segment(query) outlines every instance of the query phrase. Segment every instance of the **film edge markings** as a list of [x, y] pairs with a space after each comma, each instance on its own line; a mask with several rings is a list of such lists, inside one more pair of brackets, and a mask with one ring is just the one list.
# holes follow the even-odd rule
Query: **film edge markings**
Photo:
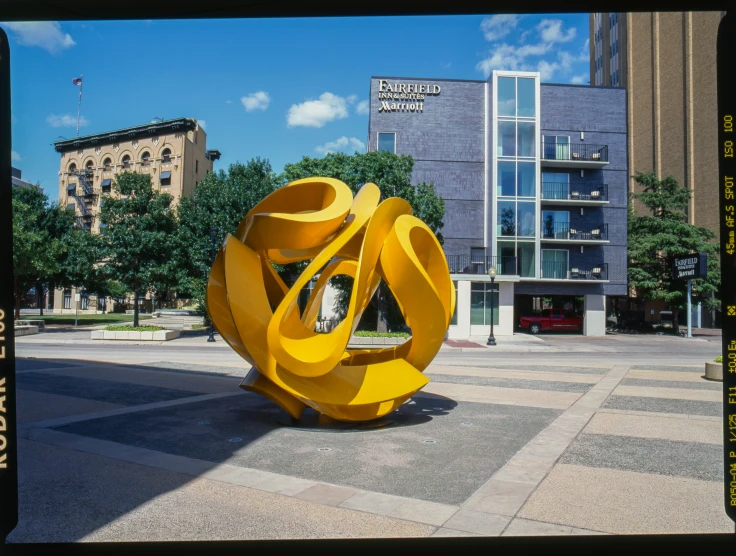
[[717, 44], [718, 144], [719, 154], [720, 255], [721, 273], [720, 293], [722, 316], [723, 411], [724, 451], [724, 500], [726, 512], [730, 519], [736, 522], [736, 286], [736, 193], [736, 157], [735, 153], [736, 133], [734, 128], [733, 91], [729, 89], [732, 79], [734, 47], [733, 15], [727, 12], [719, 25]]
[[0, 111], [0, 174], [5, 177], [0, 180], [0, 251], [0, 337], [0, 536], [4, 542], [9, 533], [16, 527], [18, 520], [18, 482], [15, 369], [13, 276], [12, 197], [11, 158], [10, 53], [8, 37], [4, 30], [0, 28]]

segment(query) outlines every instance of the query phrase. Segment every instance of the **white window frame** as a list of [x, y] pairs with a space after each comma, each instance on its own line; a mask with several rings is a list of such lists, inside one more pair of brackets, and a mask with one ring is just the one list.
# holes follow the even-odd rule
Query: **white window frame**
[[395, 132], [391, 132], [380, 131], [376, 132], [376, 152], [380, 152], [379, 149], [379, 139], [381, 134], [389, 135], [393, 135], [394, 139], [393, 143], [394, 147], [393, 154], [396, 154], [397, 144], [397, 133]]

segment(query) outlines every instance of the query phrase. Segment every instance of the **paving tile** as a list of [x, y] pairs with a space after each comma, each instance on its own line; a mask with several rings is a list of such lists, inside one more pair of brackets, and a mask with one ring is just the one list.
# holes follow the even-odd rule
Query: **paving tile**
[[597, 531], [572, 527], [570, 534], [573, 535], [611, 535], [608, 533]]
[[621, 396], [646, 397], [710, 402], [721, 402], [723, 395], [721, 391], [674, 388], [648, 387], [640, 386], [626, 386], [622, 385], [615, 389], [612, 395]]
[[359, 492], [337, 505], [340, 507], [368, 512], [383, 515], [388, 515], [402, 504], [407, 501], [407, 499], [380, 493], [370, 492]]
[[318, 483], [313, 486], [295, 495], [295, 497], [301, 499], [325, 505], [336, 506], [357, 493], [358, 491], [354, 489], [340, 486]]
[[550, 523], [530, 520], [519, 518], [512, 520], [504, 532], [502, 536], [540, 536], [567, 535], [572, 533], [572, 527]]
[[201, 477], [241, 486], [251, 487], [259, 483], [275, 478], [275, 474], [259, 470], [241, 467], [225, 464], [221, 464], [214, 468], [200, 474]]
[[587, 434], [599, 434], [645, 438], [650, 438], [682, 442], [696, 442], [721, 445], [723, 441], [723, 430], [720, 422], [716, 421], [696, 420], [684, 418], [633, 415], [606, 413], [599, 413], [593, 418], [584, 431]]
[[516, 482], [509, 482], [492, 478], [463, 505], [462, 509], [506, 516], [515, 516], [526, 500], [536, 487], [536, 485]]
[[504, 370], [498, 369], [477, 368], [465, 367], [454, 367], [439, 365], [430, 365], [424, 372], [449, 376], [457, 376], [489, 378], [501, 378], [508, 379], [525, 380], [531, 383], [539, 381], [546, 382], [550, 381], [586, 384], [596, 384], [601, 378], [596, 375], [587, 375], [571, 373], [551, 372], [541, 373], [533, 371]]
[[283, 475], [278, 475], [262, 482], [254, 483], [253, 488], [269, 492], [286, 495], [293, 496], [315, 485], [316, 482]]
[[431, 382], [423, 388], [424, 392], [445, 396], [460, 401], [465, 401], [534, 407], [557, 409], [566, 409], [581, 397], [581, 393], [492, 387], [490, 386], [462, 385], [447, 383]]
[[388, 514], [389, 517], [394, 517], [427, 524], [439, 526], [453, 516], [459, 509], [458, 507], [419, 500], [411, 500], [401, 504], [400, 506]]
[[433, 537], [472, 537], [483, 536], [483, 535], [466, 531], [463, 531], [445, 528], [441, 528], [431, 535]]
[[707, 481], [612, 469], [593, 468], [576, 465], [559, 464], [531, 496], [517, 516], [525, 519], [556, 522], [577, 528], [619, 534], [733, 533], [733, 523], [725, 513], [723, 502], [723, 483], [718, 481]]
[[499, 472], [495, 474], [493, 478], [503, 481], [517, 482], [536, 485], [545, 477], [551, 466], [544, 462], [529, 460], [522, 460], [512, 459]]
[[470, 532], [485, 536], [499, 536], [511, 520], [511, 518], [507, 516], [496, 515], [488, 513], [462, 509], [454, 515], [444, 524], [446, 528]]
[[678, 372], [676, 373], [664, 371], [644, 370], [630, 370], [626, 378], [635, 378], [655, 380], [685, 381], [694, 382], [704, 382], [704, 369], [699, 372]]

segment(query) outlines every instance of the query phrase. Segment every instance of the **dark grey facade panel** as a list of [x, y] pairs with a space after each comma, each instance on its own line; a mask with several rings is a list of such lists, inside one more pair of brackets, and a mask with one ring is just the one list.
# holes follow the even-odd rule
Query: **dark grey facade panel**
[[437, 192], [442, 198], [447, 199], [483, 201], [485, 192], [484, 187], [485, 165], [481, 163], [425, 161], [420, 160], [415, 162], [411, 182], [415, 185], [422, 182], [433, 183]]
[[[445, 238], [463, 238], [476, 239], [475, 246], [482, 247], [484, 238], [483, 229], [484, 213], [482, 204], [475, 201], [451, 200], [445, 200], [446, 215], [445, 213], [444, 226], [441, 231]], [[469, 251], [464, 251], [456, 254], [469, 254]]]
[[626, 90], [621, 88], [610, 88], [563, 86], [558, 85], [550, 86], [541, 83], [540, 89], [541, 127], [545, 129], [562, 131], [567, 130], [584, 131], [588, 142], [587, 132], [626, 133]]

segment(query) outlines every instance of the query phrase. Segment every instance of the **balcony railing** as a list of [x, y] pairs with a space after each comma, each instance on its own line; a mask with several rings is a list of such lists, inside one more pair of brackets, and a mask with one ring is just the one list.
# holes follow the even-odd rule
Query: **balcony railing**
[[490, 256], [482, 257], [472, 257], [469, 255], [448, 255], [446, 256], [451, 274], [466, 274], [487, 275], [488, 271], [491, 266], [496, 266], [497, 275], [518, 275], [517, 257], [494, 257]]
[[608, 231], [607, 224], [604, 224], [584, 229], [578, 226], [572, 226], [568, 223], [554, 222], [543, 222], [541, 226], [541, 238], [547, 240], [568, 240], [593, 241], [597, 240], [604, 241], [608, 240]]
[[542, 141], [542, 160], [570, 161], [571, 162], [589, 162], [608, 163], [608, 146], [585, 143], [563, 143], [546, 142]]
[[541, 196], [542, 200], [552, 200], [593, 201], [608, 201], [608, 195], [607, 184], [599, 185], [571, 185], [565, 182], [542, 182]]
[[588, 265], [570, 265], [565, 262], [552, 262], [542, 260], [540, 278], [545, 279], [574, 280], [608, 280], [607, 263]]

